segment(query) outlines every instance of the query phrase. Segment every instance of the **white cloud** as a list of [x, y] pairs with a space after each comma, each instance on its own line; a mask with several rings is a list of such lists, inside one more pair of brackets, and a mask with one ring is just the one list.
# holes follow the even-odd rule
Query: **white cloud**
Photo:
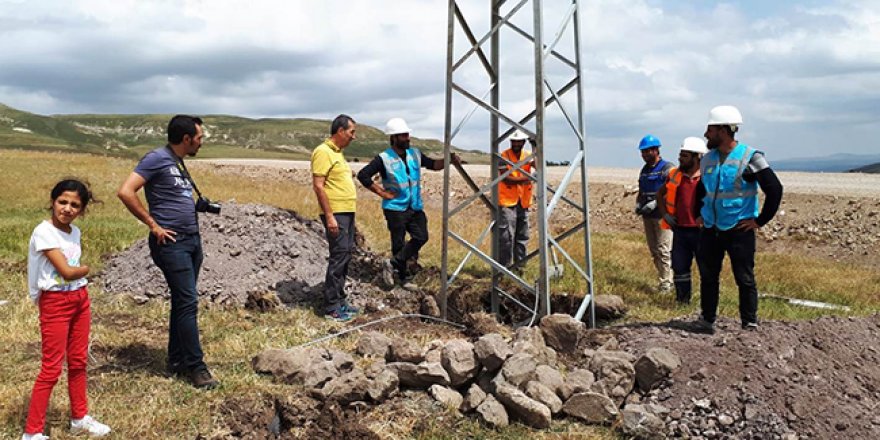
[[[38, 113], [93, 112], [229, 113], [250, 116], [296, 116], [329, 117], [344, 111], [364, 123], [381, 126], [387, 118], [403, 115], [421, 136], [441, 137], [443, 133], [447, 2], [440, 0], [262, 1], [208, 0], [92, 0], [27, 2], [0, 1], [0, 102]], [[876, 0], [840, 0], [792, 4], [746, 0], [721, 3], [685, 3], [666, 0], [581, 1], [585, 96], [590, 157], [598, 165], [638, 165], [635, 143], [648, 131], [659, 136], [671, 147], [687, 136], [702, 134], [708, 108], [718, 104], [739, 105], [747, 121], [740, 138], [766, 149], [770, 158], [826, 154], [830, 144], [855, 154], [879, 151], [868, 140], [880, 127], [875, 110], [880, 107], [880, 9]], [[517, 35], [506, 31], [502, 43], [502, 109], [522, 116], [532, 109], [534, 91], [529, 45]], [[573, 155], [560, 111], [548, 110], [548, 156], [556, 161]], [[487, 148], [486, 114], [478, 110], [457, 139], [467, 148]], [[478, 39], [488, 30], [488, 6], [483, 1], [460, 1]], [[469, 59], [457, 80], [481, 95], [489, 87], [476, 56]], [[545, 38], [550, 39], [568, 5], [545, 1]], [[554, 86], [559, 88], [572, 74], [552, 57], [546, 64]], [[531, 28], [531, 2], [513, 20], [519, 27]], [[455, 124], [473, 105], [457, 96]], [[571, 41], [563, 37], [557, 50], [573, 58]], [[574, 110], [573, 92], [562, 101]], [[508, 1], [501, 12], [506, 13], [518, 1]], [[459, 56], [467, 47], [457, 44]]]

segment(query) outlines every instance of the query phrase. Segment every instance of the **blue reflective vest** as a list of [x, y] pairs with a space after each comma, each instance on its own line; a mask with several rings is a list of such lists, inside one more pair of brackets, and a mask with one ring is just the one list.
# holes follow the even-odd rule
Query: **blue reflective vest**
[[706, 194], [701, 211], [704, 227], [714, 227], [720, 230], [728, 230], [734, 227], [741, 220], [757, 218], [759, 213], [758, 206], [758, 182], [746, 182], [743, 178], [743, 174], [756, 150], [743, 143], [739, 143], [730, 153], [723, 162], [719, 164], [719, 153], [717, 149], [711, 151], [704, 156], [701, 161], [701, 180], [706, 190]]
[[385, 168], [385, 176], [382, 181], [383, 188], [396, 194], [394, 199], [383, 199], [381, 208], [394, 211], [404, 211], [410, 208], [417, 211], [422, 211], [423, 205], [420, 189], [420, 178], [421, 152], [416, 148], [408, 148], [405, 162], [392, 148], [388, 149], [379, 154]]

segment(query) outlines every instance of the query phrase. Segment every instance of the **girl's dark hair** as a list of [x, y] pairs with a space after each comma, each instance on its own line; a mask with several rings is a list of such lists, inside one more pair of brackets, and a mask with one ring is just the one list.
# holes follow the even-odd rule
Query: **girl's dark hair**
[[53, 188], [50, 194], [51, 199], [53, 202], [63, 193], [69, 191], [77, 192], [82, 204], [82, 208], [81, 212], [85, 214], [88, 204], [93, 201], [100, 204], [99, 200], [95, 199], [89, 187], [88, 182], [83, 182], [76, 179], [65, 179], [58, 182]]

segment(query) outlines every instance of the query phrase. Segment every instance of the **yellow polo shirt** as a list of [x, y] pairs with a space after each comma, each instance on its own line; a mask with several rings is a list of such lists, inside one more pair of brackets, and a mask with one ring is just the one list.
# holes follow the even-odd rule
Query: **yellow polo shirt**
[[356, 192], [351, 169], [344, 157], [341, 149], [336, 146], [331, 139], [327, 139], [313, 150], [311, 157], [311, 171], [314, 176], [326, 177], [324, 189], [329, 201], [331, 210], [335, 213], [354, 213], [356, 209]]

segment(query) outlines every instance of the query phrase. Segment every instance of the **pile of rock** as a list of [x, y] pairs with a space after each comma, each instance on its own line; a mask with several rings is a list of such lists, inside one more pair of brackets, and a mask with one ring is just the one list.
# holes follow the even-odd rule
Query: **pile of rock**
[[630, 435], [647, 438], [666, 429], [664, 421], [668, 410], [658, 405], [626, 404], [628, 396], [639, 390], [646, 392], [665, 380], [681, 363], [676, 355], [662, 348], [654, 348], [638, 359], [625, 352], [607, 349], [587, 350], [575, 366], [568, 367], [559, 362], [557, 352], [574, 353], [585, 330], [584, 325], [567, 315], [553, 315], [542, 318], [540, 327], [520, 327], [511, 341], [496, 333], [486, 334], [474, 340], [433, 341], [423, 348], [409, 341], [375, 332], [363, 333], [356, 350], [370, 366], [360, 369], [350, 355], [326, 349], [267, 350], [253, 358], [253, 368], [260, 373], [268, 373], [283, 381], [304, 385], [314, 397], [346, 403], [365, 401], [380, 403], [396, 393], [399, 387], [425, 390], [444, 407], [467, 414], [471, 413], [490, 427], [504, 427], [513, 419], [538, 429], [548, 428], [554, 416], [567, 416], [589, 424], [612, 424], [623, 418], [623, 429]]

